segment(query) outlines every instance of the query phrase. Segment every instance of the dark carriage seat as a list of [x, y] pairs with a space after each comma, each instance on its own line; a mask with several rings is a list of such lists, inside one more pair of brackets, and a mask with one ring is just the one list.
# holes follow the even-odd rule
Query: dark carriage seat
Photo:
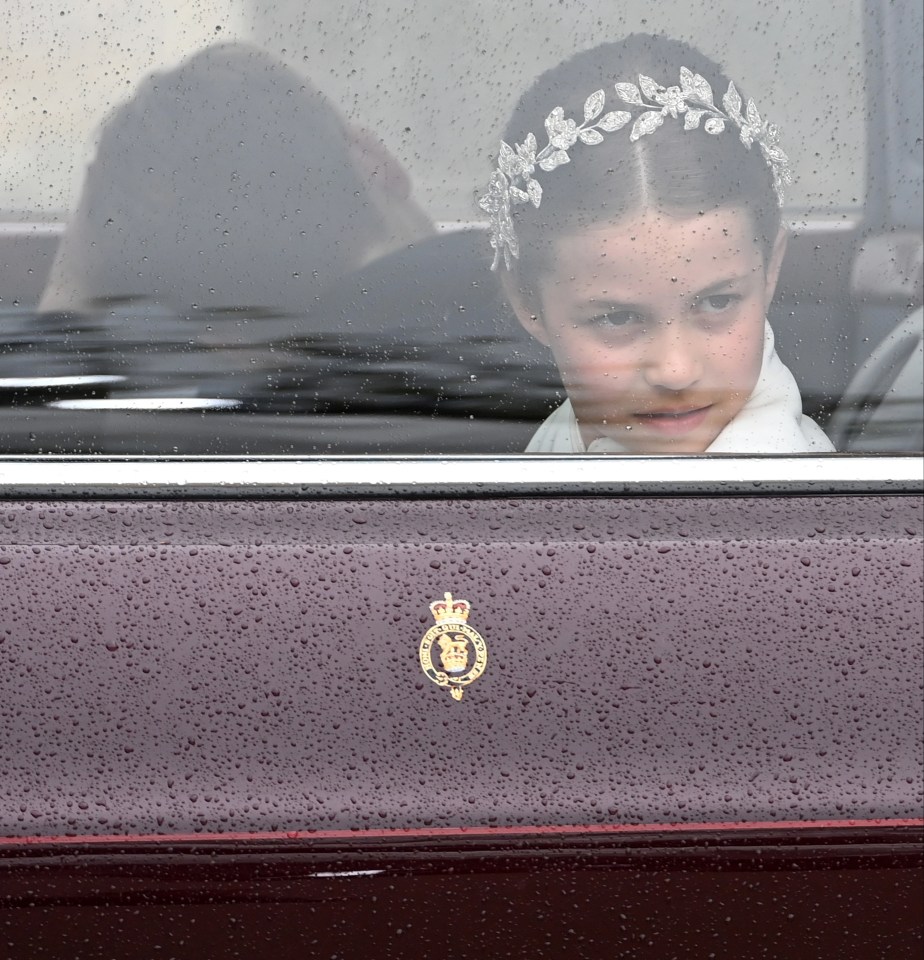
[[305, 368], [291, 372], [288, 383], [276, 383], [277, 390], [296, 392], [312, 389], [312, 371], [320, 354], [340, 357], [341, 378], [330, 401], [344, 411], [387, 412], [390, 397], [409, 412], [428, 417], [518, 421], [521, 425], [511, 438], [511, 453], [525, 446], [534, 428], [563, 398], [561, 382], [549, 351], [525, 332], [505, 302], [497, 276], [489, 271], [490, 253], [484, 231], [471, 229], [436, 234], [415, 245], [382, 258], [328, 286], [305, 311], [302, 335], [288, 344], [304, 356]]

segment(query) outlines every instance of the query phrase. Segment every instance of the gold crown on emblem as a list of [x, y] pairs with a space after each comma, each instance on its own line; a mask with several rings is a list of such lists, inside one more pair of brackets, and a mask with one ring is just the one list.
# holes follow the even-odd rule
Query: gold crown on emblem
[[452, 594], [448, 592], [444, 594], [444, 599], [435, 601], [430, 604], [431, 612], [437, 624], [444, 623], [465, 623], [469, 617], [470, 605], [468, 601], [459, 599], [453, 599]]

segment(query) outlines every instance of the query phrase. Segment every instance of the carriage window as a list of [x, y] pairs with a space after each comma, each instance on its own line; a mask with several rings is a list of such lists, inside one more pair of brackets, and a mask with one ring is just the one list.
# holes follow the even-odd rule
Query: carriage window
[[[921, 160], [904, 131], [921, 128], [920, 101], [907, 87], [922, 13], [908, 2], [877, 21], [855, 0], [832, 17], [826, 4], [629, 4], [477, 3], [453, 7], [421, 0], [402, 10], [368, 3], [202, 0], [164, 15], [159, 4], [95, 0], [71, 5], [41, 1], [8, 10], [0, 99], [7, 119], [0, 143], [0, 455], [51, 453], [131, 454], [788, 454], [921, 450]], [[905, 113], [868, 108], [898, 98]], [[897, 214], [887, 197], [908, 197]]]

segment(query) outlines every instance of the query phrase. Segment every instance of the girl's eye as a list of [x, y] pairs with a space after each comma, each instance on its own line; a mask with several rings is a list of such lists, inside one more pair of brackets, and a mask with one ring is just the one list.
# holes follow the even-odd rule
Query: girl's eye
[[641, 315], [632, 311], [613, 311], [593, 317], [588, 321], [589, 325], [602, 330], [624, 330], [635, 325], [641, 325], [644, 321]]
[[705, 297], [698, 301], [698, 305], [701, 310], [706, 313], [720, 313], [728, 309], [740, 300], [740, 296], [733, 294], [723, 294], [719, 295], [713, 295]]

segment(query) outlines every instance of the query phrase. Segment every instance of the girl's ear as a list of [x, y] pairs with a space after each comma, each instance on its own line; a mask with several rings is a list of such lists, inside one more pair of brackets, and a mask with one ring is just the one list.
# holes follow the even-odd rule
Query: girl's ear
[[765, 313], [769, 308], [775, 293], [788, 243], [788, 232], [785, 227], [781, 225], [767, 262], [766, 271], [765, 306]]
[[540, 316], [530, 309], [510, 272], [505, 270], [501, 277], [501, 283], [505, 296], [523, 328], [533, 337], [547, 347], [550, 346], [550, 339]]

